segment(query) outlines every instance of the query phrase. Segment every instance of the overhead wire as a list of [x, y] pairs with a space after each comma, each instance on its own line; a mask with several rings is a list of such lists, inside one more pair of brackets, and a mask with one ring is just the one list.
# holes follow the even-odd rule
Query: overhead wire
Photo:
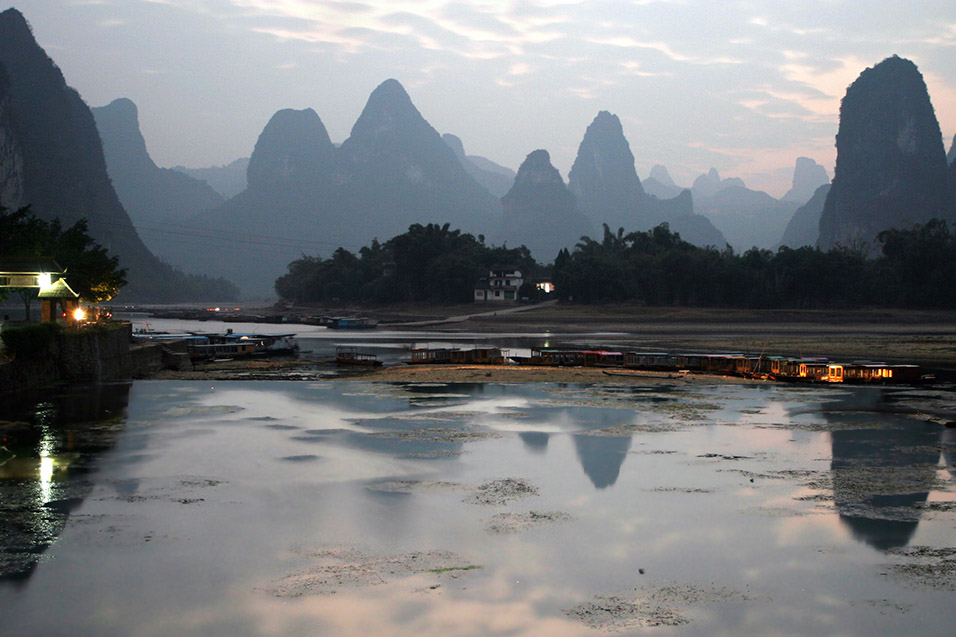
[[124, 232], [131, 228], [139, 234], [176, 236], [190, 240], [195, 243], [212, 241], [231, 244], [240, 243], [251, 245], [258, 245], [301, 249], [308, 248], [315, 250], [328, 249], [333, 250], [340, 247], [358, 249], [364, 246], [353, 243], [262, 234], [195, 226], [184, 224], [140, 221], [130, 225], [106, 222], [99, 225], [117, 229]]

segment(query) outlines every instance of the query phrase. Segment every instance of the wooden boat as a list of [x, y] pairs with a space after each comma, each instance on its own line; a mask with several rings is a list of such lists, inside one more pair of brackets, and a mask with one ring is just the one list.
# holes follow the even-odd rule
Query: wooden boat
[[187, 347], [190, 357], [194, 360], [206, 360], [225, 356], [232, 357], [264, 357], [291, 356], [298, 353], [299, 345], [294, 340], [295, 334], [277, 334], [273, 335], [253, 334], [235, 334], [231, 330], [223, 334], [194, 334], [194, 336], [206, 338], [204, 342], [200, 340], [194, 343], [189, 343]]
[[450, 348], [416, 348], [411, 351], [411, 357], [409, 361], [410, 364], [444, 364], [452, 362], [452, 353], [458, 350]]
[[378, 322], [371, 319], [351, 317], [335, 317], [326, 319], [325, 326], [330, 329], [368, 329], [377, 328]]
[[361, 352], [357, 348], [349, 346], [340, 346], [336, 348], [336, 364], [345, 365], [374, 366], [381, 366], [382, 362], [378, 360], [376, 355], [365, 352]]

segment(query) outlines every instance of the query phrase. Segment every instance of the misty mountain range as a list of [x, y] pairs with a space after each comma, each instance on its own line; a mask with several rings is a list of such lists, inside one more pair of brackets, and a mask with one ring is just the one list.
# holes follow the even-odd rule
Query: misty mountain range
[[38, 45], [21, 14], [11, 9], [0, 16], [0, 174], [0, 202], [9, 207], [31, 202], [40, 217], [62, 216], [65, 222], [88, 216], [92, 235], [130, 267], [131, 291], [147, 296], [158, 278], [175, 288], [175, 276], [153, 254], [186, 271], [224, 277], [240, 284], [246, 295], [271, 295], [273, 283], [289, 262], [303, 255], [327, 254], [340, 246], [355, 252], [376, 238], [384, 241], [416, 223], [444, 223], [510, 247], [526, 244], [538, 261], [550, 262], [562, 247], [572, 248], [582, 235], [601, 236], [602, 226], [642, 231], [664, 222], [693, 244], [738, 250], [871, 241], [875, 232], [892, 224], [936, 216], [953, 219], [956, 167], [947, 167], [938, 127], [919, 72], [912, 63], [893, 57], [864, 72], [849, 90], [841, 112], [837, 176], [831, 188], [825, 170], [807, 157], [796, 160], [792, 189], [781, 199], [747, 188], [741, 179], [723, 179], [715, 169], [698, 177], [690, 189], [677, 186], [664, 167], [656, 165], [643, 183], [636, 174], [634, 158], [617, 116], [602, 110], [586, 130], [566, 183], [543, 148], [531, 152], [517, 172], [467, 153], [459, 136], [438, 133], [423, 117], [399, 82], [387, 79], [372, 92], [349, 137], [340, 146], [332, 143], [319, 115], [313, 109], [277, 111], [265, 126], [249, 158], [211, 169], [160, 168], [151, 160], [138, 125], [136, 105], [124, 98], [90, 110]]

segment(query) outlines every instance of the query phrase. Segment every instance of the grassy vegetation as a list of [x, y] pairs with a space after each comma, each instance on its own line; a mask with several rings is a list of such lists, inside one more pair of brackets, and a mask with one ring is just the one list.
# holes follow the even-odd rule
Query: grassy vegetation
[[446, 567], [433, 569], [429, 569], [427, 572], [438, 574], [459, 571], [467, 571], [474, 570], [482, 568], [482, 566], [476, 565], [466, 565], [468, 566], [454, 567]]

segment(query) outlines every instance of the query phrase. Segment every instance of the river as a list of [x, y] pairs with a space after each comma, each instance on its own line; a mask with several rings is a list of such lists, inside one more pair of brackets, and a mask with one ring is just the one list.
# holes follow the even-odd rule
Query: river
[[956, 568], [952, 537], [956, 525], [955, 430], [886, 411], [909, 392], [922, 392], [926, 400], [949, 400], [940, 390], [661, 383], [638, 386], [534, 384], [397, 384], [358, 382], [251, 382], [139, 381], [4, 397], [0, 480], [3, 508], [0, 596], [5, 634], [169, 635], [382, 634], [396, 635], [637, 633], [658, 626], [668, 634], [947, 634], [952, 626]]

